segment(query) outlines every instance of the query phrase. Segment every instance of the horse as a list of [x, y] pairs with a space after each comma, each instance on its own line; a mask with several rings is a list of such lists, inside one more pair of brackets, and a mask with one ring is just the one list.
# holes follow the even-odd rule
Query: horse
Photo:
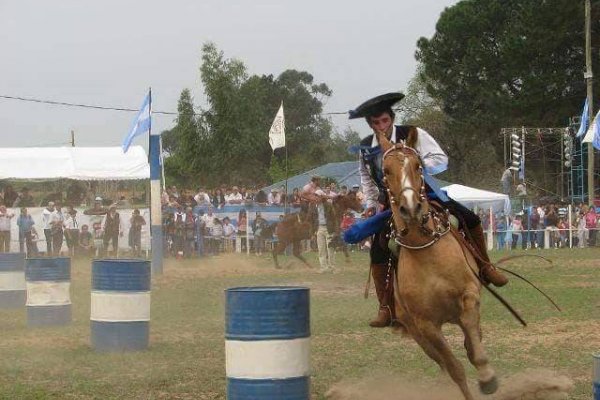
[[[272, 252], [273, 259], [276, 268], [280, 268], [278, 260], [278, 255], [283, 253], [288, 245], [292, 244], [293, 255], [304, 263], [309, 269], [314, 267], [301, 255], [301, 241], [311, 239], [315, 232], [314, 227], [316, 222], [311, 212], [305, 212], [295, 213], [286, 215], [278, 224], [276, 230], [278, 241]], [[335, 196], [332, 200], [332, 212], [325, 215], [328, 220], [328, 224], [332, 224], [334, 229], [334, 238], [339, 238], [335, 241], [339, 243], [341, 236], [341, 230], [340, 228], [343, 212], [349, 209], [353, 210], [357, 212], [362, 212], [363, 208], [355, 192], [349, 192], [348, 194]], [[340, 246], [344, 252], [346, 259], [350, 259], [346, 246]]]
[[426, 354], [438, 364], [443, 372], [447, 372], [460, 389], [466, 400], [474, 400], [467, 383], [464, 367], [451, 350], [442, 332], [442, 326], [447, 323], [457, 324], [463, 332], [465, 347], [469, 361], [477, 369], [480, 391], [485, 394], [492, 394], [498, 389], [498, 381], [494, 370], [491, 366], [482, 343], [480, 320], [480, 293], [482, 284], [478, 277], [475, 259], [455, 234], [454, 228], [450, 226], [448, 211], [438, 210], [429, 203], [426, 195], [422, 164], [418, 152], [404, 143], [392, 144], [382, 133], [377, 135], [383, 153], [383, 181], [389, 197], [392, 216], [390, 223], [391, 231], [390, 237], [400, 248], [396, 272], [390, 267], [390, 278], [394, 286], [394, 309], [397, 322], [402, 330], [414, 339]]

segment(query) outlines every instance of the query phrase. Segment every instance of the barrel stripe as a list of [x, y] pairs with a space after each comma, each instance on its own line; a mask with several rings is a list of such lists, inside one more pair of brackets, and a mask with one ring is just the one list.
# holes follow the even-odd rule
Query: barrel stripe
[[257, 287], [253, 288], [233, 288], [227, 290], [226, 307], [226, 320], [225, 339], [230, 340], [244, 340], [248, 341], [267, 340], [284, 340], [310, 337], [310, 320], [309, 315], [310, 309], [309, 292], [308, 288], [286, 287]]
[[94, 260], [92, 267], [92, 290], [99, 291], [105, 290], [110, 291], [125, 291], [138, 292], [149, 291], [151, 287], [151, 273], [146, 260], [124, 260]]
[[145, 321], [150, 321], [150, 292], [104, 292], [92, 291], [91, 296], [91, 321], [118, 322]]
[[26, 280], [30, 282], [37, 281], [43, 282], [46, 281], [70, 281], [71, 277], [71, 273], [70, 258], [29, 258], [26, 262], [25, 272]]
[[13, 271], [23, 271], [25, 264], [25, 253], [0, 253], [0, 272]]
[[0, 271], [0, 292], [3, 291], [24, 290], [26, 289], [24, 272], [22, 271]]
[[91, 320], [91, 341], [93, 348], [97, 351], [105, 352], [116, 351], [133, 351], [144, 350], [148, 347], [149, 341], [149, 321], [119, 322], [113, 322], [95, 321]]
[[596, 354], [593, 354], [593, 399], [596, 400], [600, 400], [600, 353]]
[[282, 379], [310, 375], [310, 338], [301, 338], [303, 339], [263, 341], [226, 341], [226, 371], [227, 377], [233, 378], [256, 379]]
[[310, 398], [310, 377], [301, 377], [286, 379], [275, 379], [253, 380], [231, 378], [227, 378], [227, 400], [306, 400]]
[[70, 282], [26, 282], [27, 292], [27, 306], [49, 306], [66, 305], [71, 304], [70, 295]]
[[22, 309], [26, 303], [26, 290], [6, 290], [4, 291], [0, 291], [0, 309], [13, 309], [18, 308]]

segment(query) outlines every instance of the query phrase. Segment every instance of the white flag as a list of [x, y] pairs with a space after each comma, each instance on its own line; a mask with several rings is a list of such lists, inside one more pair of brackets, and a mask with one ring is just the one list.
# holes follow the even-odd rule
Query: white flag
[[283, 107], [283, 101], [276, 115], [269, 132], [269, 142], [273, 150], [281, 147], [285, 147], [285, 123]]

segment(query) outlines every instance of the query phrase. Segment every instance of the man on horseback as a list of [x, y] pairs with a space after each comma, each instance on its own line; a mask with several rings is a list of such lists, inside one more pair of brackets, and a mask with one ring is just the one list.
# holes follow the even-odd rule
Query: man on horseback
[[[481, 221], [475, 213], [448, 197], [437, 185], [431, 176], [447, 170], [448, 158], [434, 138], [423, 129], [407, 125], [394, 125], [395, 114], [391, 107], [405, 96], [401, 93], [388, 93], [368, 100], [350, 112], [350, 119], [365, 118], [370, 128], [376, 133], [382, 133], [394, 144], [402, 141], [419, 152], [423, 165], [428, 199], [434, 200], [458, 218], [467, 237], [471, 239], [472, 244], [479, 254], [476, 258], [481, 276], [484, 282], [491, 283], [496, 286], [503, 286], [508, 282], [505, 276], [498, 272], [489, 261]], [[359, 169], [362, 187], [367, 203], [366, 217], [389, 208], [389, 200], [383, 181], [382, 161], [383, 157], [376, 135], [372, 134], [363, 139], [360, 144]], [[385, 230], [375, 234], [370, 253], [371, 271], [380, 305], [377, 317], [369, 323], [371, 327], [388, 327], [392, 321], [391, 307], [393, 307], [393, 285], [386, 282], [388, 270], [388, 262], [391, 256], [386, 236], [389, 232]]]

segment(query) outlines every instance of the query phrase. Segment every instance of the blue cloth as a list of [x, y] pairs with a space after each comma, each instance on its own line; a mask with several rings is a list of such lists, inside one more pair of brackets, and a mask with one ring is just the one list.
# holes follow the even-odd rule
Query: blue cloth
[[583, 137], [587, 130], [589, 123], [589, 110], [588, 101], [586, 98], [584, 105], [581, 116], [581, 121], [580, 126], [576, 135], [577, 139]]
[[386, 210], [363, 220], [357, 222], [348, 228], [344, 233], [344, 242], [352, 244], [356, 244], [378, 232], [382, 231], [387, 223], [392, 214], [392, 210]]
[[126, 153], [130, 145], [134, 138], [142, 134], [149, 132], [151, 127], [151, 95], [152, 94], [148, 93], [144, 100], [136, 117], [133, 122], [131, 127], [127, 135], [124, 139], [122, 145], [123, 152]]

